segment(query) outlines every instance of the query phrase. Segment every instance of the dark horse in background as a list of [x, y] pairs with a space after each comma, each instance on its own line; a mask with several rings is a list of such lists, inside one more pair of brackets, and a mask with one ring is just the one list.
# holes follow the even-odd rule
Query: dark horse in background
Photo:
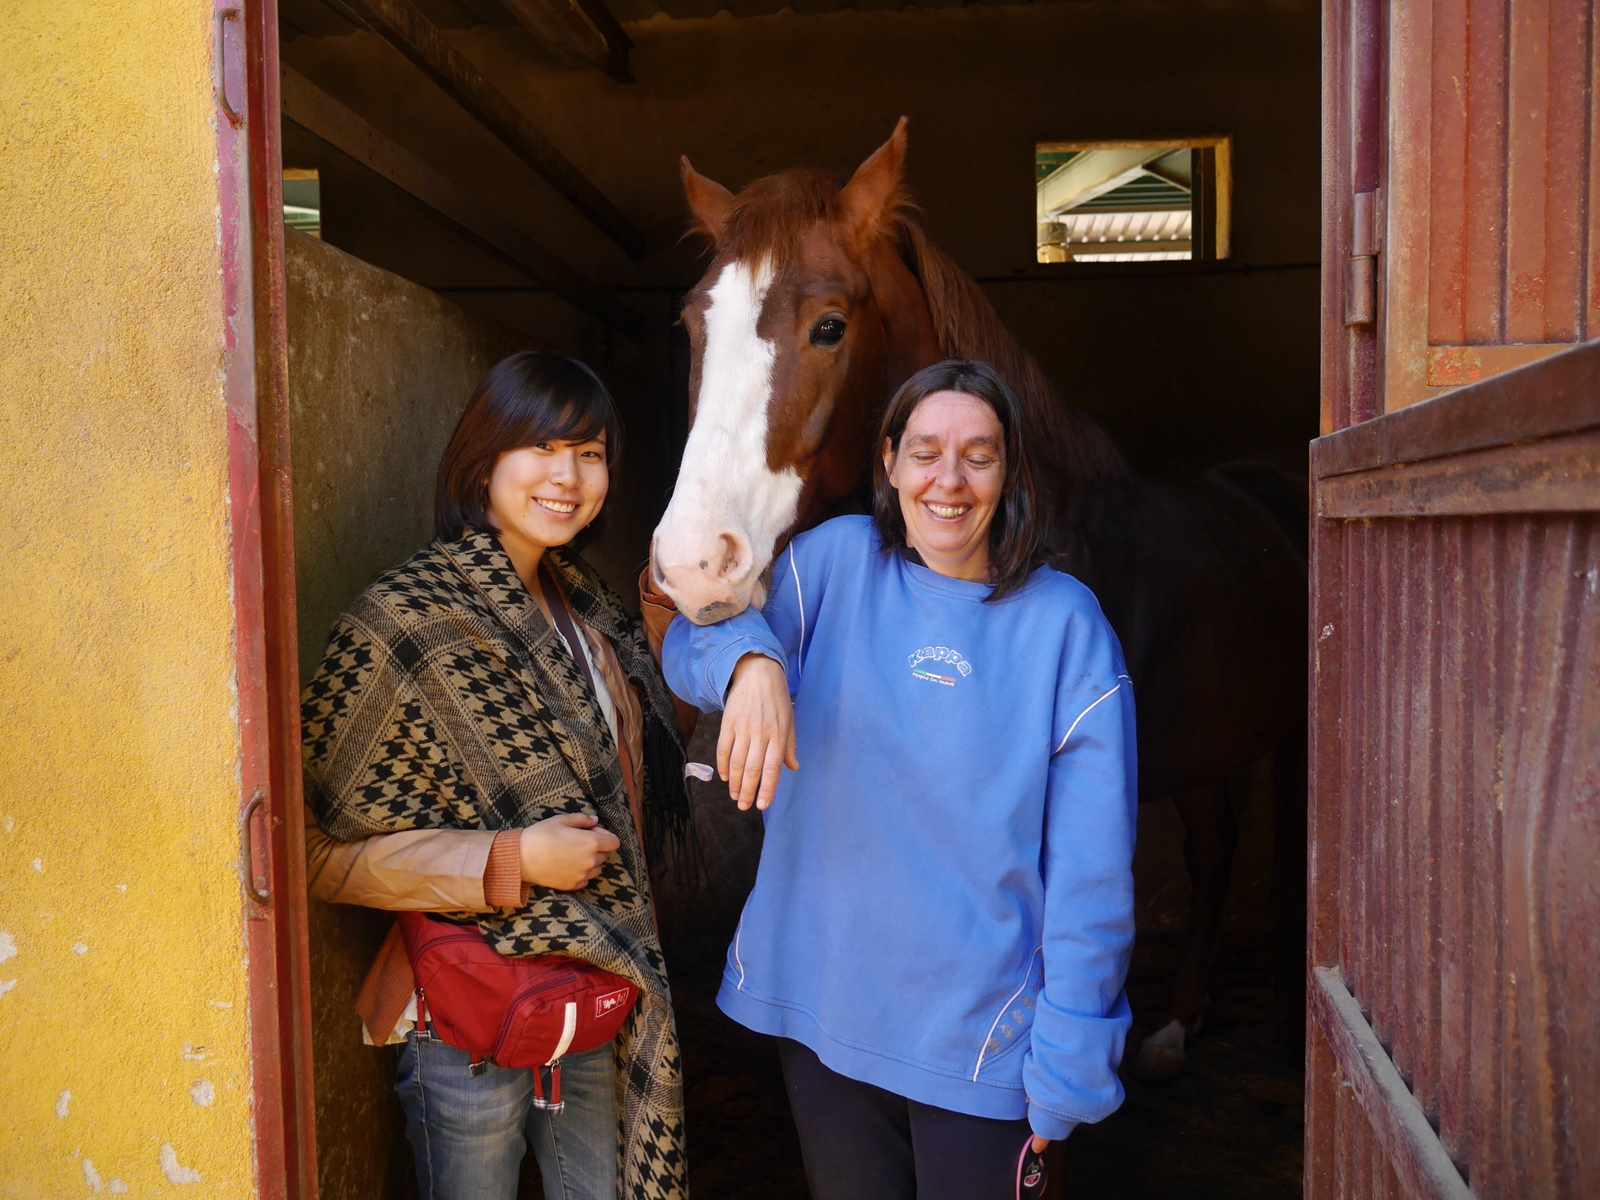
[[736, 196], [682, 162], [683, 184], [699, 229], [714, 245], [714, 261], [682, 306], [690, 345], [690, 430], [674, 494], [653, 538], [650, 574], [690, 620], [709, 623], [764, 602], [769, 565], [788, 537], [840, 511], [860, 508], [882, 407], [901, 382], [920, 367], [950, 356], [990, 361], [1016, 389], [1028, 413], [1060, 566], [1094, 589], [1123, 644], [1136, 687], [1142, 799], [1174, 797], [1182, 815], [1193, 899], [1188, 941], [1173, 992], [1170, 1021], [1142, 1046], [1137, 1068], [1148, 1077], [1182, 1069], [1185, 1041], [1201, 1025], [1237, 835], [1235, 791], [1256, 763], [1278, 753], [1288, 818], [1280, 827], [1280, 857], [1289, 854], [1283, 920], [1296, 924], [1304, 792], [1305, 636], [1304, 486], [1266, 469], [1221, 470], [1188, 485], [1157, 484], [1137, 477], [1103, 429], [1056, 399], [1037, 364], [1008, 333], [977, 285], [927, 239], [905, 190], [906, 122], [841, 187], [823, 171], [791, 170], [753, 182]]

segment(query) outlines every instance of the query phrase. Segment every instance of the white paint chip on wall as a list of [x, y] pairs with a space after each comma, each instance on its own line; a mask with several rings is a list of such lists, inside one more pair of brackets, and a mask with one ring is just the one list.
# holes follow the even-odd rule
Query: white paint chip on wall
[[103, 1189], [103, 1182], [91, 1160], [84, 1158], [81, 1163], [86, 1182], [91, 1192], [98, 1193]]
[[214, 1103], [216, 1096], [215, 1086], [209, 1081], [203, 1080], [194, 1085], [190, 1090], [191, 1097], [196, 1105], [203, 1107], [209, 1107]]
[[89, 948], [87, 944], [79, 941], [72, 946], [72, 952], [79, 957], [86, 956], [89, 952]]
[[129, 1190], [128, 1186], [121, 1178], [113, 1178], [110, 1183], [109, 1189], [112, 1194], [121, 1195], [127, 1194]]
[[179, 1165], [175, 1148], [169, 1143], [165, 1143], [160, 1147], [159, 1156], [160, 1164], [165, 1175], [169, 1182], [181, 1185], [201, 1182], [201, 1174], [193, 1169]]
[[59, 1119], [66, 1119], [69, 1114], [69, 1110], [71, 1099], [71, 1094], [70, 1090], [64, 1090], [60, 1095], [56, 1103], [54, 1112]]
[[15, 978], [10, 980], [0, 980], [0, 997], [2, 997], [10, 991], [16, 986], [18, 981]]
[[33, 870], [37, 873], [43, 874], [44, 870], [44, 863], [42, 858], [35, 857], [31, 864]]
[[18, 952], [14, 936], [8, 931], [0, 929], [0, 964], [16, 956]]
[[198, 1062], [206, 1062], [211, 1056], [204, 1046], [197, 1047], [185, 1042], [182, 1052], [182, 1058], [187, 1061]]

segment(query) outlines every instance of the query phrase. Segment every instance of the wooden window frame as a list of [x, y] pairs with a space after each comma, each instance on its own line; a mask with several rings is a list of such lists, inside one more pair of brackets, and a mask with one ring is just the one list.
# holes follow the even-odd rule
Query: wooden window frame
[[[1211, 266], [1232, 256], [1233, 149], [1231, 135], [1210, 135], [1151, 138], [1098, 139], [1041, 139], [1034, 142], [1034, 154], [1074, 150], [1084, 151], [1126, 149], [1187, 148], [1200, 151], [1196, 168], [1196, 185], [1192, 190], [1191, 210], [1193, 215], [1192, 258], [1186, 263], [1173, 263], [1178, 267], [1201, 265]], [[1059, 263], [1041, 263], [1032, 255], [1029, 260], [1037, 268], [1078, 267], [1119, 267], [1156, 265], [1149, 263], [1097, 263], [1082, 261]]]

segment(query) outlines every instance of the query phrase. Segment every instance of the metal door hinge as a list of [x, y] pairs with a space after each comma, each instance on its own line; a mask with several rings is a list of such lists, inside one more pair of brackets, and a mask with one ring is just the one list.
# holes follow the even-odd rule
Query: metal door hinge
[[1348, 327], [1370, 325], [1376, 320], [1378, 283], [1378, 257], [1381, 252], [1380, 192], [1375, 190], [1356, 193], [1353, 198], [1351, 255], [1346, 265], [1344, 324]]

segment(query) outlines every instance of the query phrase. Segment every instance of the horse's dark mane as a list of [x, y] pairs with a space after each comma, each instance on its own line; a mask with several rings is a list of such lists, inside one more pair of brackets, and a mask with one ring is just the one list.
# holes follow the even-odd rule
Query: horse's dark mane
[[[869, 236], [894, 238], [925, 293], [942, 355], [990, 362], [1018, 393], [1031, 424], [1044, 444], [1035, 446], [1040, 475], [1066, 504], [1085, 487], [1129, 475], [1127, 462], [1105, 431], [1090, 416], [1062, 404], [1033, 356], [1010, 334], [977, 283], [927, 238], [911, 195], [901, 187], [890, 197]], [[769, 261], [775, 273], [799, 258], [801, 238], [819, 222], [840, 223], [844, 218], [839, 179], [825, 171], [799, 168], [757, 179], [738, 192], [716, 237], [718, 255], [741, 261]]]
[[1129, 465], [1108, 434], [1090, 416], [1061, 403], [1035, 358], [1010, 334], [977, 283], [930, 240], [912, 211], [901, 209], [898, 222], [907, 262], [922, 284], [942, 352], [947, 357], [988, 361], [1016, 391], [1033, 428], [1043, 434], [1046, 445], [1039, 447], [1039, 466], [1044, 477], [1065, 485], [1069, 495], [1089, 485], [1128, 476]]

